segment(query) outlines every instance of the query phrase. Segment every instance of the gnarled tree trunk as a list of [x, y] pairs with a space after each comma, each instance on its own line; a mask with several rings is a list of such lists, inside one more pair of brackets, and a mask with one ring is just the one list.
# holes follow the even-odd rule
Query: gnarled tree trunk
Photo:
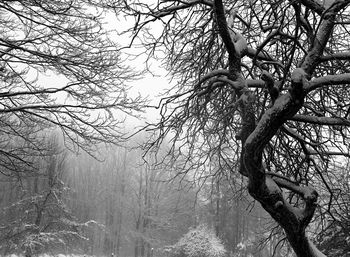
[[[254, 105], [254, 97], [245, 84], [241, 70], [241, 60], [247, 51], [247, 45], [244, 38], [237, 33], [233, 35], [226, 21], [225, 12], [222, 0], [214, 0], [214, 7], [220, 35], [229, 55], [229, 79], [237, 82], [236, 92], [241, 98], [241, 116], [243, 123], [242, 131], [240, 137], [242, 143], [241, 166], [240, 172], [248, 178], [248, 188], [250, 195], [260, 202], [263, 207], [284, 230], [288, 240], [298, 257], [316, 257], [323, 256], [309, 240], [305, 231], [313, 216], [315, 211], [318, 194], [312, 187], [298, 185], [288, 180], [275, 176], [266, 174], [263, 163], [263, 152], [267, 144], [287, 120], [293, 117], [303, 105], [304, 98], [307, 93], [308, 81], [314, 71], [332, 32], [337, 12], [347, 4], [340, 0], [338, 5], [334, 4], [329, 8], [333, 8], [321, 23], [314, 40], [313, 47], [309, 51], [301, 65], [292, 72], [290, 89], [287, 93], [277, 96], [272, 105], [263, 115], [257, 124], [255, 120]], [[292, 191], [300, 196], [305, 202], [305, 207], [302, 209], [294, 207], [287, 202], [282, 193], [282, 188]], [[267, 71], [264, 78], [266, 83], [273, 83], [273, 79]]]

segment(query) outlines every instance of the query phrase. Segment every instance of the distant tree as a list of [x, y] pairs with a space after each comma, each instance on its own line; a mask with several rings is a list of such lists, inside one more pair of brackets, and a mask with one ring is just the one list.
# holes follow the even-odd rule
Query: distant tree
[[133, 42], [144, 45], [150, 58], [161, 59], [172, 77], [178, 83], [170, 89], [160, 103], [161, 117], [159, 122], [147, 127], [155, 132], [157, 140], [150, 142], [150, 147], [157, 147], [166, 140], [174, 143], [169, 155], [173, 159], [180, 156], [185, 159], [179, 175], [197, 171], [193, 179], [208, 175], [203, 172], [215, 156], [223, 170], [238, 172], [246, 178], [248, 191], [283, 229], [284, 234], [297, 256], [310, 257], [322, 256], [312, 242], [307, 229], [315, 213], [322, 210], [317, 208], [318, 196], [331, 195], [334, 191], [329, 175], [337, 172], [334, 164], [340, 159], [347, 162], [349, 158], [350, 114], [349, 29], [349, 1], [337, 0], [330, 2], [311, 0], [291, 1], [285, 0], [265, 1], [230, 1], [214, 0], [180, 1], [132, 1], [124, 2], [120, 9], [136, 21], [129, 31]]
[[237, 178], [223, 178], [223, 172], [218, 176], [213, 178], [214, 181], [209, 181], [201, 188], [200, 197], [205, 199], [201, 210], [202, 220], [214, 227], [216, 235], [220, 237], [225, 246], [226, 250], [233, 253], [242, 254], [245, 252], [258, 256], [257, 251], [261, 252], [267, 249], [267, 245], [260, 244], [260, 240], [263, 239], [263, 230], [265, 226], [272, 222], [268, 215], [259, 205], [255, 204], [253, 200], [244, 190], [240, 188], [243, 183], [241, 179]]
[[[1, 203], [2, 210], [0, 228], [0, 253], [7, 254], [17, 252], [30, 256], [45, 252], [61, 252], [71, 248], [80, 245], [80, 241], [85, 240], [84, 232], [92, 221], [84, 223], [80, 223], [72, 214], [66, 204], [66, 199], [69, 195], [69, 191], [64, 182], [64, 174], [66, 171], [66, 155], [56, 140], [50, 139], [42, 142], [42, 144], [47, 144], [47, 149], [51, 149], [44, 156], [36, 158], [32, 163], [39, 162], [40, 170], [34, 174], [21, 178], [21, 184], [17, 189], [19, 192], [18, 196], [11, 199], [7, 203]], [[2, 184], [7, 184], [3, 180]]]
[[[156, 256], [161, 248], [166, 245], [172, 244], [195, 223], [196, 215], [193, 207], [197, 203], [195, 190], [186, 185], [180, 185], [180, 179], [170, 181], [176, 171], [157, 165], [153, 165], [151, 159], [146, 165], [142, 157], [142, 151], [138, 149], [133, 149], [131, 141], [125, 147], [113, 146], [99, 149], [105, 159], [102, 163], [86, 154], [68, 157], [69, 170], [67, 174], [67, 183], [72, 190], [72, 194], [67, 204], [78, 219], [84, 222], [94, 219], [104, 227], [94, 226], [86, 235], [90, 241], [85, 241], [83, 249], [86, 254], [95, 255], [113, 255], [142, 257], [151, 256]], [[139, 143], [134, 138], [134, 143]]]
[[[118, 45], [109, 38], [114, 33], [107, 30], [105, 17], [117, 1], [93, 1], [83, 0], [61, 1], [6, 1], [0, 1], [0, 117], [1, 139], [0, 164], [2, 174], [12, 175], [35, 170], [26, 156], [40, 154], [41, 146], [35, 132], [55, 127], [59, 128], [67, 141], [73, 142], [75, 146], [83, 147], [88, 150], [87, 146], [97, 142], [117, 142], [120, 138], [119, 124], [124, 120], [116, 118], [122, 113], [130, 113], [138, 110], [143, 102], [139, 97], [133, 99], [127, 95], [126, 81], [136, 78], [137, 74], [123, 64]], [[25, 148], [13, 145], [13, 140], [21, 140], [25, 142]], [[66, 143], [71, 147], [74, 145]]]

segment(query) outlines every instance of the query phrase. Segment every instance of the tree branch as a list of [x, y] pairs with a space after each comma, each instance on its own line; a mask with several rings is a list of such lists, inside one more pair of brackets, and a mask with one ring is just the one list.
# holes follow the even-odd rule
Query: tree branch
[[223, 5], [222, 0], [214, 0], [214, 11], [216, 15], [218, 29], [221, 37], [225, 45], [227, 51], [230, 57], [230, 58], [234, 58], [234, 59], [238, 57], [235, 48], [234, 42], [229, 29], [228, 26], [226, 19], [224, 6]]
[[317, 13], [317, 14], [322, 15], [322, 14], [325, 9], [325, 8], [316, 1], [314, 0], [304, 0], [300, 1], [304, 6], [309, 8]]
[[338, 53], [337, 53], [321, 56], [320, 61], [321, 62], [331, 61], [336, 60], [350, 60], [350, 52], [340, 52]]
[[305, 91], [309, 92], [318, 88], [323, 87], [321, 86], [338, 85], [349, 84], [350, 82], [350, 73], [343, 73], [345, 74], [333, 75], [329, 75], [313, 79], [314, 80], [310, 81], [308, 86], [306, 88], [305, 86]]
[[335, 125], [346, 126], [350, 126], [350, 120], [342, 118], [322, 117], [313, 116], [305, 115], [300, 115], [298, 114], [288, 119], [290, 120], [308, 123], [320, 125], [328, 125], [330, 126]]
[[305, 202], [305, 206], [301, 213], [301, 229], [305, 229], [313, 217], [316, 206], [318, 195], [317, 191], [313, 188], [309, 186], [299, 186], [294, 183], [292, 183], [289, 181], [278, 177], [274, 177], [273, 179], [277, 185], [283, 188], [285, 188], [301, 196]]

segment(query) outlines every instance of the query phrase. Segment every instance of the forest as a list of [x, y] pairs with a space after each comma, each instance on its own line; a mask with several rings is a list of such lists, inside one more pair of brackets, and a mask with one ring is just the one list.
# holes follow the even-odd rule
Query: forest
[[[241, 1], [219, 0], [54, 0], [2, 0], [0, 7], [0, 256], [25, 257], [43, 256], [156, 257], [341, 257], [350, 255], [350, 41], [350, 0], [259, 0]], [[158, 77], [163, 78], [160, 93], [155, 81]]]
[[[1, 190], [2, 224], [2, 235], [7, 240], [2, 242], [3, 253], [21, 253], [22, 249], [32, 244], [38, 252], [52, 254], [85, 254], [93, 256], [132, 256], [164, 256], [166, 249], [177, 242], [189, 229], [205, 224], [225, 243], [227, 251], [237, 252], [237, 256], [245, 256], [258, 250], [253, 244], [261, 244], [266, 253], [257, 256], [265, 256], [273, 250], [273, 243], [263, 244], [264, 226], [273, 226], [271, 221], [261, 209], [255, 207], [251, 199], [240, 189], [242, 181], [238, 176], [233, 184], [226, 178], [211, 177], [208, 169], [205, 180], [194, 184], [190, 177], [186, 180], [174, 178], [177, 170], [170, 170], [143, 159], [141, 149], [133, 150], [131, 145], [104, 148], [101, 154], [106, 158], [101, 162], [87, 154], [73, 155], [64, 150], [55, 137], [45, 139], [53, 150], [45, 157], [40, 157], [35, 160], [40, 168], [40, 173], [22, 178], [19, 184], [17, 179], [7, 180], [3, 177]], [[32, 231], [34, 224], [40, 224], [41, 234], [36, 236]], [[236, 187], [238, 191], [232, 192], [231, 187]]]

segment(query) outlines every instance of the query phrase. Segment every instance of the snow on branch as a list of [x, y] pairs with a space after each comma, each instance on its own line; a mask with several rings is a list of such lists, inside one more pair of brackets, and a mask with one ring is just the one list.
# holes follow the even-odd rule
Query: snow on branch
[[243, 57], [246, 55], [247, 51], [247, 44], [246, 39], [237, 31], [233, 31], [231, 28], [231, 37], [233, 38], [235, 50], [238, 56], [242, 58]]
[[350, 52], [338, 52], [340, 53], [328, 54], [330, 55], [321, 56], [320, 61], [323, 62], [337, 60], [350, 60]]
[[246, 53], [248, 57], [257, 59], [261, 60], [274, 62], [279, 64], [282, 67], [284, 67], [282, 63], [279, 62], [275, 59], [270, 56], [266, 53], [259, 51], [250, 47], [247, 47], [247, 53]]
[[[232, 30], [226, 20], [225, 11], [222, 0], [214, 0], [214, 9], [216, 16], [218, 29], [221, 37], [225, 45], [227, 51], [231, 59], [240, 58], [246, 54], [247, 50], [247, 43], [245, 39], [241, 34], [237, 32]], [[231, 19], [231, 24], [236, 15], [236, 11], [232, 12], [230, 19]]]
[[217, 69], [219, 70], [215, 70], [208, 73], [200, 79], [198, 83], [196, 84], [195, 88], [200, 87], [200, 85], [204, 83], [206, 81], [214, 77], [224, 75], [224, 76], [228, 76], [229, 75], [229, 71], [224, 69]]
[[313, 46], [306, 56], [302, 65], [301, 66], [306, 73], [310, 76], [314, 71], [316, 67], [319, 62], [320, 58], [323, 54], [324, 49], [332, 33], [334, 26], [335, 19], [335, 15], [333, 15], [328, 18], [323, 20], [314, 39]]
[[313, 116], [305, 115], [301, 115], [297, 114], [288, 120], [290, 120], [302, 122], [320, 125], [331, 125], [350, 126], [350, 120], [343, 118], [323, 117]]
[[288, 179], [281, 178], [280, 176], [273, 176], [273, 179], [275, 182], [279, 187], [287, 189], [301, 196], [304, 200], [308, 199], [316, 202], [318, 195], [315, 189], [309, 186], [300, 186], [293, 182]]
[[264, 88], [265, 84], [266, 83], [262, 80], [255, 80], [249, 79], [241, 81], [233, 81], [228, 78], [229, 74], [229, 71], [224, 69], [217, 69], [219, 70], [214, 70], [208, 73], [199, 79], [198, 83], [193, 87], [196, 89], [201, 88], [201, 85], [204, 83], [212, 80], [218, 82], [222, 82], [230, 84], [234, 89], [239, 90], [240, 90], [247, 86], [247, 87], [252, 88]]
[[202, 0], [195, 0], [193, 1], [189, 1], [187, 2], [181, 1], [182, 3], [178, 5], [172, 6], [167, 6], [161, 9], [157, 12], [151, 13], [151, 16], [157, 19], [173, 14], [178, 11], [191, 7], [196, 5], [201, 4], [209, 6], [212, 6], [212, 4], [210, 1]]
[[318, 1], [310, 0], [304, 0], [300, 1], [304, 6], [309, 8], [314, 11], [318, 14], [321, 15], [325, 9]]
[[340, 85], [346, 84], [350, 84], [350, 73], [343, 73], [345, 74], [333, 75], [329, 75], [313, 79], [306, 88], [305, 88], [307, 92], [314, 90], [323, 86]]
[[291, 93], [294, 97], [296, 100], [300, 101], [304, 96], [304, 88], [307, 87], [308, 83], [307, 78], [306, 80], [307, 75], [306, 71], [302, 68], [296, 68], [292, 73], [291, 78], [292, 82]]
[[312, 218], [315, 210], [318, 197], [318, 193], [317, 192], [313, 187], [309, 186], [301, 186], [288, 180], [278, 177], [273, 177], [273, 180], [279, 187], [287, 189], [301, 196], [305, 202], [305, 206], [303, 210], [299, 213], [300, 215], [300, 221], [302, 226], [305, 227], [308, 225]]

